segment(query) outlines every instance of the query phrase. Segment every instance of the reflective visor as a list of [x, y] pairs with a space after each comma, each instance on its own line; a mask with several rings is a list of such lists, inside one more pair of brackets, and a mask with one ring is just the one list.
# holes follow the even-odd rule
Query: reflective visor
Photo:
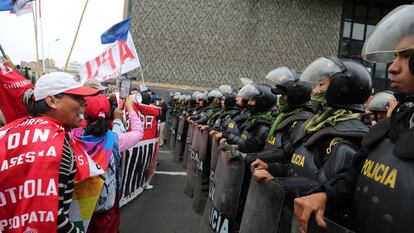
[[267, 79], [273, 82], [277, 85], [281, 85], [286, 82], [289, 81], [296, 81], [296, 77], [291, 70], [287, 67], [280, 67], [278, 68], [273, 70], [268, 73], [265, 77]]
[[330, 77], [332, 75], [341, 71], [340, 67], [334, 62], [331, 60], [325, 57], [320, 57], [314, 61], [309, 65], [306, 68], [303, 72], [300, 79], [300, 82], [312, 88], [313, 88], [324, 78]]
[[362, 58], [371, 62], [388, 63], [392, 61], [396, 52], [403, 51], [409, 49], [414, 49], [414, 5], [403, 5], [396, 8], [384, 17], [377, 25], [371, 34], [365, 42], [361, 54]]

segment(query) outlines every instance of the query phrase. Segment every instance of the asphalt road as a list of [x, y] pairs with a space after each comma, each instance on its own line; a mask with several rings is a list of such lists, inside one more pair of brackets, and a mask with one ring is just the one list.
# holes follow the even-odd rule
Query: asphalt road
[[159, 165], [151, 183], [154, 187], [150, 190], [145, 191], [135, 199], [121, 208], [121, 220], [120, 233], [196, 233], [202, 216], [195, 213], [192, 209], [192, 199], [188, 197], [183, 193], [183, 189], [185, 181], [185, 171], [180, 164], [172, 163], [172, 154], [167, 147], [160, 147], [159, 160]]

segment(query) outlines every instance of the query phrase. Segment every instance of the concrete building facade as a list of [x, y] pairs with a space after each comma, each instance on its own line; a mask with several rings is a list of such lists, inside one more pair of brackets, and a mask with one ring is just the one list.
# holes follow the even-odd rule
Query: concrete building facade
[[[262, 83], [266, 74], [273, 69], [280, 66], [287, 66], [302, 70], [313, 60], [321, 56], [338, 55], [342, 57], [356, 58], [348, 52], [356, 49], [352, 46], [353, 40], [364, 41], [371, 26], [375, 25], [383, 15], [396, 6], [407, 1], [330, 0], [175, 0], [155, 1], [151, 0], [125, 0], [125, 14], [132, 18], [131, 32], [141, 61], [145, 81], [211, 87], [223, 84], [239, 85], [238, 78], [249, 78]], [[370, 16], [369, 9], [380, 9], [380, 14], [371, 22], [366, 21]], [[357, 6], [364, 6], [366, 19], [357, 18]], [[362, 25], [362, 38], [354, 38], [353, 34], [361, 30]], [[369, 69], [375, 74], [374, 66], [366, 64]], [[140, 73], [136, 71], [133, 75], [140, 77]], [[351, 35], [346, 37], [346, 32]]]

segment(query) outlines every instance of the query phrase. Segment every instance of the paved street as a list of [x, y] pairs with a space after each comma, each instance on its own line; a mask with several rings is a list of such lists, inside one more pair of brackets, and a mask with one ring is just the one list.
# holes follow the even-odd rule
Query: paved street
[[161, 147], [159, 155], [159, 164], [157, 167], [157, 171], [151, 183], [154, 187], [152, 190], [146, 190], [137, 198], [121, 208], [121, 222], [120, 233], [193, 233], [197, 232], [201, 216], [192, 211], [192, 199], [188, 197], [183, 193], [183, 189], [185, 180], [185, 171], [180, 164], [172, 163], [172, 154], [167, 147]]

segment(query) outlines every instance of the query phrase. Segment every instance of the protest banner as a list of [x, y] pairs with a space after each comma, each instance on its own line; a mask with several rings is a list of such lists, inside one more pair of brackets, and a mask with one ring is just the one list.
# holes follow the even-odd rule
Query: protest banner
[[7, 122], [10, 122], [21, 117], [28, 116], [27, 111], [25, 106], [23, 102], [23, 96], [26, 90], [33, 88], [33, 84], [28, 80], [24, 77], [20, 75], [17, 71], [10, 68], [0, 63], [0, 110], [4, 115]]
[[102, 82], [120, 75], [140, 67], [140, 63], [138, 57], [133, 41], [132, 37], [129, 31], [131, 23], [129, 18], [109, 28], [106, 32], [101, 35], [101, 42], [109, 45], [100, 55], [80, 66], [79, 72], [82, 81], [93, 78]]
[[123, 180], [122, 185], [122, 195], [120, 201], [120, 206], [124, 205], [138, 196], [144, 189], [144, 184], [148, 183], [155, 171], [158, 151], [159, 134], [157, 116], [161, 114], [161, 109], [157, 107], [140, 104], [135, 104], [134, 108], [138, 110], [139, 107], [138, 115], [141, 119], [142, 124], [144, 131], [144, 138], [132, 148], [126, 151], [125, 155], [123, 156], [122, 167], [122, 176]]

